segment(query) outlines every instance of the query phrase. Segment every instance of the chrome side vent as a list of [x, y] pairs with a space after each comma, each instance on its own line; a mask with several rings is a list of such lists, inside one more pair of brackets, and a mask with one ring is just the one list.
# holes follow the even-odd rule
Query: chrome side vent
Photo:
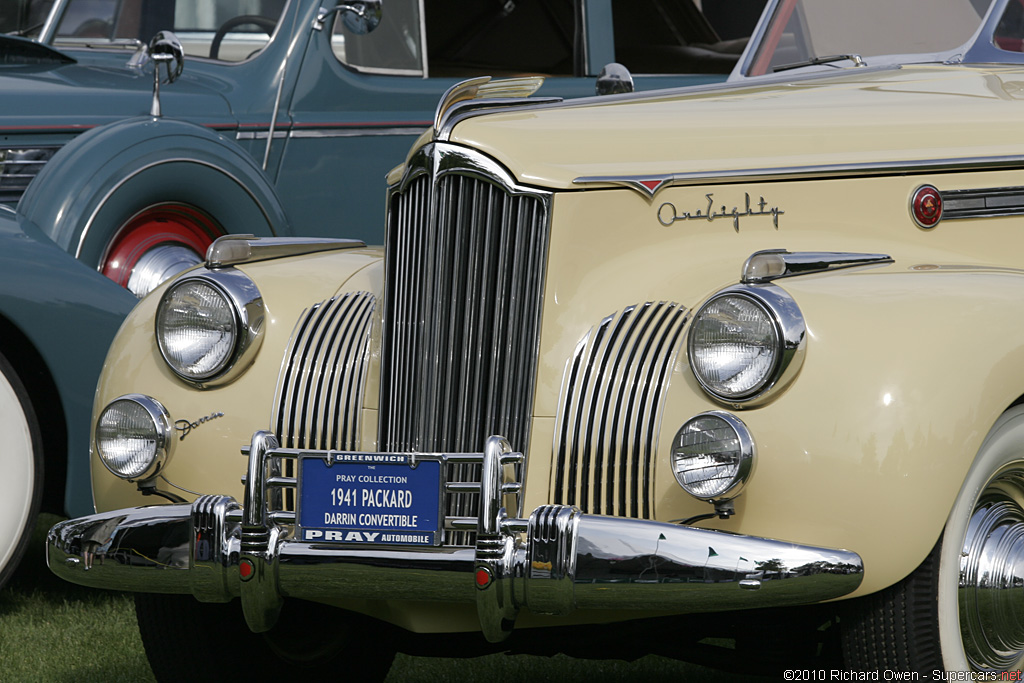
[[375, 306], [375, 296], [365, 292], [344, 294], [313, 306], [305, 311], [295, 329], [285, 355], [276, 393], [272, 425], [282, 447], [333, 450], [354, 450], [359, 448], [359, 426], [368, 357], [372, 316]]
[[666, 386], [684, 338], [682, 332], [689, 312], [678, 304], [649, 302], [628, 307], [618, 314], [607, 317], [586, 334], [567, 363], [560, 396], [555, 435], [551, 500], [556, 504], [575, 505], [587, 513], [646, 518], [652, 518], [652, 492], [655, 451]]
[[38, 174], [49, 160], [60, 148], [56, 146], [17, 148], [0, 148], [0, 203], [16, 203], [25, 191], [29, 184]]

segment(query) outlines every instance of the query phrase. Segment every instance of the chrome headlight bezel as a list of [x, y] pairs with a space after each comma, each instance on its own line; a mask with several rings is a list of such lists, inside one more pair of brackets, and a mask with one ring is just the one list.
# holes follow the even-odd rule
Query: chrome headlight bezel
[[[178, 279], [165, 290], [158, 305], [154, 321], [154, 332], [160, 353], [168, 367], [177, 377], [189, 384], [201, 389], [226, 384], [237, 378], [252, 362], [262, 342], [266, 312], [262, 296], [254, 281], [239, 270], [232, 268], [195, 271]], [[209, 288], [222, 298], [231, 311], [234, 340], [226, 354], [209, 370], [199, 373], [189, 373], [177, 364], [167, 346], [165, 331], [162, 327], [166, 308], [180, 288], [192, 286], [198, 283]]]
[[[717, 292], [701, 305], [693, 316], [688, 329], [687, 350], [690, 369], [705, 392], [715, 400], [735, 408], [753, 407], [764, 404], [789, 385], [798, 373], [806, 352], [806, 325], [802, 314], [794, 299], [782, 288], [773, 284], [754, 285], [738, 284]], [[702, 373], [699, 363], [695, 362], [695, 331], [710, 307], [728, 297], [734, 297], [754, 306], [764, 315], [774, 333], [774, 358], [765, 372], [750, 386], [740, 391], [732, 392], [725, 390], [721, 382], [716, 382]]]
[[[160, 402], [153, 398], [142, 394], [127, 394], [110, 401], [102, 410], [95, 422], [93, 443], [96, 454], [101, 463], [114, 475], [128, 481], [146, 480], [154, 476], [162, 470], [168, 456], [173, 431], [169, 413]], [[137, 466], [130, 469], [113, 465], [114, 458], [106, 456], [101, 439], [101, 426], [105, 418], [114, 407], [122, 403], [131, 403], [141, 408], [151, 422], [152, 434], [153, 452], [145, 466]]]

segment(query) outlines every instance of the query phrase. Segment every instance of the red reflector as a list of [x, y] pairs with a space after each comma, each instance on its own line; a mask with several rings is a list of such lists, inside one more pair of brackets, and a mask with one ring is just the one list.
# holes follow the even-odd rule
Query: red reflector
[[476, 572], [475, 577], [476, 583], [479, 588], [486, 588], [491, 583], [492, 577], [490, 570], [486, 568], [479, 568]]
[[245, 580], [251, 578], [254, 572], [254, 566], [250, 560], [245, 559], [240, 562], [239, 567], [239, 572], [242, 579]]
[[923, 185], [914, 192], [911, 202], [912, 215], [916, 223], [922, 228], [932, 228], [941, 220], [943, 208], [942, 196], [935, 187], [930, 185]]

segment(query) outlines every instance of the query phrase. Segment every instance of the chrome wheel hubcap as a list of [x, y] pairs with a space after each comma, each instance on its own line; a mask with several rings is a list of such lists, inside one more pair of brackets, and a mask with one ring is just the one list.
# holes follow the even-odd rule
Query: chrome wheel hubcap
[[973, 667], [979, 670], [1006, 670], [1017, 665], [1024, 653], [1024, 466], [1017, 464], [997, 473], [987, 484], [975, 504], [962, 549], [958, 595], [961, 636], [965, 652]]

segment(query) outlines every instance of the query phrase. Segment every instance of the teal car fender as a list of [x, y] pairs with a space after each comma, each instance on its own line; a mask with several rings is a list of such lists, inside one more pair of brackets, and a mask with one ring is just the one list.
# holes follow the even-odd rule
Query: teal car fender
[[0, 415], [7, 430], [3, 460], [6, 474], [1, 488], [5, 523], [0, 535], [0, 584], [8, 578], [22, 555], [39, 509], [76, 515], [93, 509], [89, 488], [88, 453], [86, 447], [90, 430], [91, 398], [107, 348], [123, 318], [135, 303], [135, 297], [67, 254], [31, 225], [18, 221], [10, 210], [0, 210]]
[[[207, 128], [181, 120], [145, 117], [116, 122], [92, 129], [65, 145], [35, 178], [18, 204], [18, 212], [45, 232], [57, 244], [90, 266], [100, 269], [125, 238], [139, 241], [139, 235], [131, 235], [132, 226], [139, 226], [146, 239], [166, 239], [167, 227], [158, 227], [147, 232], [139, 221], [159, 223], [159, 215], [191, 209], [209, 219], [198, 224], [207, 227], [207, 243], [224, 232], [268, 236], [289, 232], [287, 217], [274, 189], [253, 159], [234, 143]], [[131, 275], [109, 267], [107, 275], [127, 277]]]

